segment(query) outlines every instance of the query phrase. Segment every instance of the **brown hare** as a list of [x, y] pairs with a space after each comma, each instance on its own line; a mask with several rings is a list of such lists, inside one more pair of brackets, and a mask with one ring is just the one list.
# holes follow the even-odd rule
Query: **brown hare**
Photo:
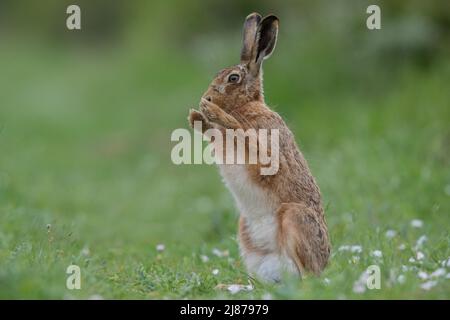
[[330, 246], [327, 227], [319, 189], [302, 154], [297, 146], [293, 135], [280, 116], [265, 104], [263, 93], [262, 76], [262, 62], [270, 56], [276, 45], [279, 23], [279, 19], [272, 14], [263, 18], [258, 13], [251, 13], [245, 20], [243, 32], [243, 44], [240, 56], [241, 60], [239, 64], [222, 70], [217, 75], [201, 99], [199, 110], [191, 110], [188, 119], [193, 128], [195, 121], [201, 121], [202, 133], [211, 128], [224, 132], [228, 129], [279, 129], [279, 167], [277, 173], [272, 175], [260, 175], [261, 164], [219, 164], [220, 174], [236, 201], [240, 214], [238, 237], [242, 257], [249, 272], [265, 281], [279, 281], [284, 272], [302, 275], [309, 272], [319, 275], [326, 265], [330, 254]]

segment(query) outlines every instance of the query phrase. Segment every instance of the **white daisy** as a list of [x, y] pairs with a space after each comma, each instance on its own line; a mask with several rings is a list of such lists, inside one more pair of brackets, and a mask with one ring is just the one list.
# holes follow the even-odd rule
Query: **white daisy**
[[351, 246], [351, 252], [354, 253], [361, 253], [362, 251], [362, 246], [358, 245], [355, 245]]
[[371, 255], [374, 257], [378, 258], [382, 258], [383, 255], [381, 251], [379, 250], [375, 250], [371, 252]]
[[422, 228], [423, 226], [423, 221], [419, 219], [415, 219], [411, 221], [411, 226], [415, 228]]
[[428, 240], [427, 236], [423, 235], [416, 241], [415, 249], [417, 250], [422, 247], [424, 243]]
[[253, 290], [253, 286], [251, 284], [247, 285], [233, 284], [227, 286], [227, 290], [232, 294], [235, 294], [241, 291], [251, 291]]
[[437, 281], [428, 281], [424, 283], [420, 286], [420, 287], [425, 290], [429, 290], [437, 284]]
[[425, 255], [420, 251], [419, 250], [416, 254], [416, 259], [419, 261], [424, 259]]
[[273, 298], [271, 294], [269, 293], [265, 293], [262, 297], [263, 300], [272, 300]]
[[396, 235], [397, 234], [395, 230], [387, 230], [385, 234], [385, 236], [389, 239], [391, 239], [395, 237]]
[[421, 280], [426, 280], [430, 277], [429, 276], [426, 272], [422, 271], [419, 271], [417, 275]]
[[440, 268], [436, 269], [433, 273], [432, 272], [430, 276], [434, 278], [439, 277], [446, 275], [446, 269], [444, 268]]
[[212, 251], [213, 254], [219, 257], [225, 257], [229, 256], [229, 252], [228, 250], [220, 251], [220, 250], [216, 248], [215, 247]]
[[358, 293], [363, 293], [366, 291], [367, 285], [367, 280], [369, 276], [369, 273], [366, 271], [364, 271], [360, 276], [358, 280], [356, 281], [355, 282], [353, 286], [353, 292]]

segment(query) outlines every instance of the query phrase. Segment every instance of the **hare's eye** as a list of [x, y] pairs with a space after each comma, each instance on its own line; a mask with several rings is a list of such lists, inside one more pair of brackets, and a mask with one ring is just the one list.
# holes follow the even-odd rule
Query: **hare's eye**
[[239, 82], [240, 78], [239, 74], [231, 74], [230, 76], [229, 74], [228, 81], [231, 83], [235, 83]]

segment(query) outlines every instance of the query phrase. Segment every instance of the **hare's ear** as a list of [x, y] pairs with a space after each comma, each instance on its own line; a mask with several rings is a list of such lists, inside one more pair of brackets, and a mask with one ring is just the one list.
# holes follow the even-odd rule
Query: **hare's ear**
[[269, 15], [262, 20], [258, 27], [256, 35], [256, 41], [255, 45], [253, 49], [252, 59], [249, 65], [250, 69], [253, 74], [258, 74], [263, 60], [268, 58], [272, 53], [275, 47], [277, 39], [279, 25], [279, 21], [277, 17], [273, 15]]
[[248, 64], [252, 60], [252, 56], [254, 51], [254, 47], [256, 42], [256, 35], [260, 22], [262, 18], [258, 13], [252, 13], [246, 17], [243, 28], [243, 43], [241, 51], [241, 64]]

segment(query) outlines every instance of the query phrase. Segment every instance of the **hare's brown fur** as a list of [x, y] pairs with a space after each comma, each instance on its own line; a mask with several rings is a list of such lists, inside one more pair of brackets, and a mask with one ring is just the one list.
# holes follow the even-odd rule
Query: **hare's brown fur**
[[279, 129], [279, 169], [275, 175], [260, 175], [261, 164], [219, 165], [224, 181], [234, 196], [241, 213], [239, 225], [239, 236], [241, 253], [249, 271], [266, 280], [279, 280], [284, 271], [301, 273], [308, 272], [319, 274], [326, 266], [330, 253], [330, 243], [319, 188], [309, 169], [306, 161], [298, 148], [293, 135], [279, 115], [268, 108], [264, 101], [261, 62], [270, 55], [275, 46], [278, 27], [278, 19], [272, 15], [263, 19], [257, 14], [251, 14], [246, 19], [244, 26], [244, 41], [240, 64], [220, 71], [202, 98], [200, 104], [200, 110], [191, 110], [189, 120], [192, 126], [195, 121], [202, 121], [203, 129], [216, 128], [225, 133], [225, 129]]

